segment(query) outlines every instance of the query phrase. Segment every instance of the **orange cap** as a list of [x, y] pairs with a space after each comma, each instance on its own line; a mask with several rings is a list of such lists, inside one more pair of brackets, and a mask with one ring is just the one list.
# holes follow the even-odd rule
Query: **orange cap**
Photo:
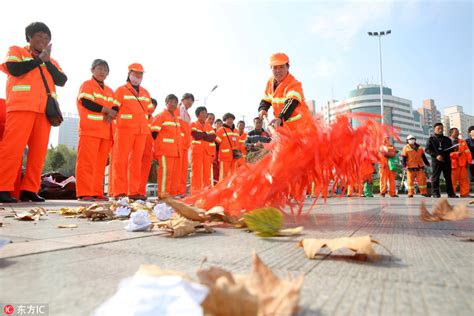
[[144, 72], [143, 66], [141, 64], [137, 63], [134, 63], [130, 65], [129, 64], [128, 69], [129, 71]]
[[289, 63], [289, 57], [284, 53], [279, 52], [271, 55], [270, 60], [270, 66], [274, 66], [283, 65]]

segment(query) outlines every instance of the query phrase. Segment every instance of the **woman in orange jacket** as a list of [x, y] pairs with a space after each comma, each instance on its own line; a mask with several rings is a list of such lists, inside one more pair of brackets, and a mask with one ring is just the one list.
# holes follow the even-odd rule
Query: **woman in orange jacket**
[[241, 153], [239, 149], [239, 145], [238, 140], [239, 135], [233, 123], [235, 119], [234, 115], [230, 113], [226, 113], [223, 117], [224, 125], [216, 131], [216, 141], [219, 146], [218, 153], [219, 165], [220, 163], [219, 172], [220, 170], [219, 178], [221, 182], [224, 178], [232, 172], [235, 166], [235, 161], [241, 157]]
[[459, 185], [460, 192], [460, 196], [464, 198], [470, 197], [470, 187], [468, 171], [468, 167], [472, 161], [472, 154], [470, 151], [466, 141], [459, 137], [459, 130], [456, 128], [450, 128], [450, 136], [454, 144], [460, 144], [454, 152], [450, 153], [451, 167], [452, 171], [451, 174], [452, 182], [454, 193], [456, 193], [457, 187]]
[[91, 69], [92, 74], [92, 78], [86, 81], [81, 85], [77, 100], [77, 107], [80, 118], [79, 125], [79, 137], [76, 167], [76, 195], [79, 200], [89, 201], [98, 200], [104, 201], [109, 199], [104, 197], [103, 185], [105, 169], [113, 138], [111, 122], [116, 116], [118, 108], [113, 97], [114, 93], [112, 89], [106, 86], [104, 82], [109, 73], [109, 67], [107, 62], [101, 59], [97, 59], [93, 61]]
[[2, 142], [0, 144], [0, 203], [17, 203], [16, 199], [11, 197], [10, 192], [14, 190], [14, 185], [21, 165], [23, 152], [28, 144], [28, 153], [26, 169], [20, 188], [20, 201], [44, 202], [44, 199], [37, 194], [40, 188], [41, 175], [48, 145], [51, 126], [45, 114], [48, 95], [46, 90], [45, 82], [49, 89], [51, 97], [57, 98], [55, 86], [64, 86], [67, 80], [58, 63], [51, 58], [51, 31], [44, 23], [34, 22], [27, 26], [25, 30], [28, 45], [24, 47], [14, 46], [10, 47], [5, 62], [0, 65], [0, 69], [7, 74], [6, 97], [6, 105], [7, 111], [5, 129]]
[[174, 196], [178, 194], [179, 184], [179, 172], [181, 168], [180, 154], [182, 150], [181, 139], [181, 132], [179, 118], [175, 114], [178, 103], [178, 99], [174, 94], [170, 94], [165, 98], [166, 108], [154, 118], [151, 128], [154, 141], [154, 156], [159, 165], [158, 170], [158, 196], [163, 197], [169, 195]]
[[113, 157], [113, 187], [115, 198], [120, 198], [126, 196], [132, 199], [146, 199], [146, 197], [140, 194], [140, 189], [142, 164], [142, 160], [147, 138], [150, 132], [150, 128], [148, 125], [148, 107], [152, 105], [150, 95], [146, 89], [141, 86], [144, 70], [141, 64], [133, 63], [128, 68], [128, 72], [127, 83], [119, 88], [115, 91], [114, 98], [117, 102], [119, 109], [116, 122], [116, 130], [114, 140]]

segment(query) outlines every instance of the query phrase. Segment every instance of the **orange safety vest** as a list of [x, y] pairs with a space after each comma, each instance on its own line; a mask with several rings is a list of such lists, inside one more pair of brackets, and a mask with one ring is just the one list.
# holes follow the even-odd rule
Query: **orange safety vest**
[[155, 156], [160, 156], [162, 155], [170, 157], [179, 157], [181, 148], [181, 132], [179, 120], [177, 116], [175, 116], [165, 109], [165, 110], [156, 116], [153, 121], [151, 128], [151, 132], [158, 132], [158, 135], [154, 141], [154, 152]]
[[451, 168], [464, 167], [472, 162], [472, 154], [470, 151], [466, 141], [463, 139], [459, 138], [458, 140], [459, 146], [457, 151], [450, 153], [451, 164]]
[[243, 155], [246, 155], [247, 153], [246, 146], [245, 146], [247, 138], [247, 134], [244, 132], [240, 135], [238, 140], [240, 149], [241, 150]]
[[222, 127], [217, 130], [216, 137], [216, 142], [219, 143], [219, 151], [218, 155], [219, 161], [233, 161], [233, 156], [232, 149], [239, 149], [239, 145], [238, 140], [239, 134], [233, 130], [227, 127]]
[[77, 107], [80, 118], [79, 127], [79, 136], [91, 136], [111, 140], [113, 136], [111, 123], [107, 123], [104, 119], [105, 115], [101, 113], [94, 112], [89, 110], [82, 105], [81, 99], [87, 99], [107, 108], [112, 108], [115, 103], [113, 90], [107, 86], [101, 87], [97, 81], [92, 78], [81, 85], [77, 99]]
[[[211, 156], [215, 156], [216, 147], [215, 146], [215, 142], [210, 142], [203, 140], [197, 140], [193, 139], [191, 142], [191, 149], [192, 153], [201, 155], [206, 154]], [[213, 134], [215, 133], [210, 124], [206, 123], [204, 125], [199, 122], [200, 121], [196, 121], [191, 124], [191, 131], [203, 132], [207, 134]]]
[[120, 107], [117, 117], [116, 127], [117, 131], [125, 131], [130, 134], [147, 134], [151, 131], [148, 125], [149, 113], [153, 107], [150, 96], [147, 90], [140, 86], [138, 94], [129, 81], [128, 83], [120, 87], [115, 91], [114, 98], [117, 102], [115, 103], [120, 106]]
[[302, 88], [302, 84], [298, 81], [289, 73], [278, 86], [274, 90], [274, 84], [275, 80], [273, 76], [268, 80], [265, 91], [265, 95], [263, 100], [272, 104], [274, 115], [276, 119], [283, 110], [285, 100], [290, 99], [294, 99], [300, 102], [292, 114], [292, 116], [285, 122], [293, 122], [299, 120], [305, 116], [309, 113], [309, 111], [305, 102], [305, 99]]
[[424, 149], [420, 146], [416, 149], [413, 148], [409, 145], [411, 144], [407, 144], [403, 147], [401, 155], [402, 156], [406, 157], [406, 164], [407, 168], [421, 168], [425, 166], [425, 164], [422, 157], [424, 153]]
[[[23, 75], [16, 77], [11, 75], [8, 71], [6, 66], [6, 62], [24, 62], [34, 59], [30, 51], [30, 46], [23, 47], [11, 46], [8, 52], [6, 60], [0, 67], [1, 70], [7, 74], [6, 95], [6, 102], [7, 112], [14, 111], [28, 111], [40, 113], [44, 113], [47, 101], [47, 93], [41, 75], [39, 66]], [[53, 98], [57, 98], [55, 86], [53, 79], [46, 67], [44, 63], [40, 65]], [[61, 71], [62, 71], [59, 65], [55, 60], [51, 59], [51, 62]]]

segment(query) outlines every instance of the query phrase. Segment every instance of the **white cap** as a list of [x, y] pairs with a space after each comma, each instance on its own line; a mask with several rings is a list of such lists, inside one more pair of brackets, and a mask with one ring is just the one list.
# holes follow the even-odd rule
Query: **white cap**
[[406, 139], [408, 140], [412, 139], [416, 139], [416, 137], [412, 135], [408, 135]]

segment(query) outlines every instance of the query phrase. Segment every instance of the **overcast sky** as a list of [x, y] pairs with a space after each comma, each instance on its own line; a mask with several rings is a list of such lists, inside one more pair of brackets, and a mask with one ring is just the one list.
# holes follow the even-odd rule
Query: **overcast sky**
[[[473, 114], [473, 1], [229, 1], [170, 1], [159, 3], [138, 0], [132, 1], [36, 1], [24, 0], [20, 2], [4, 1], [2, 8], [0, 51], [7, 52], [9, 45], [25, 45], [24, 28], [32, 21], [44, 21], [52, 31], [53, 57], [59, 62], [69, 79], [65, 87], [58, 90], [62, 109], [68, 112], [77, 111], [75, 99], [81, 83], [90, 78], [90, 65], [93, 59], [102, 58], [108, 60], [111, 71], [106, 83], [114, 89], [125, 82], [128, 63], [139, 62], [144, 65], [146, 73], [142, 84], [159, 102], [159, 111], [163, 109], [165, 96], [171, 92], [179, 96], [186, 92], [192, 92], [201, 102], [214, 85], [218, 85], [217, 90], [210, 95], [207, 102], [208, 109], [220, 116], [226, 112], [232, 112], [241, 120], [243, 115], [249, 124], [257, 112], [257, 108], [270, 72], [268, 58], [272, 52], [283, 51], [289, 55], [291, 66], [290, 70], [303, 84], [306, 98], [315, 100], [318, 107], [331, 98], [342, 100], [360, 83], [379, 83], [378, 46], [377, 39], [368, 36], [367, 31], [392, 30], [392, 35], [382, 38], [384, 84], [392, 88], [394, 95], [412, 100], [414, 108], [420, 107], [423, 99], [433, 98], [440, 109], [450, 105], [463, 105], [466, 113]], [[0, 86], [5, 86], [6, 75], [0, 74]], [[0, 89], [0, 97], [5, 97], [5, 90]]]

